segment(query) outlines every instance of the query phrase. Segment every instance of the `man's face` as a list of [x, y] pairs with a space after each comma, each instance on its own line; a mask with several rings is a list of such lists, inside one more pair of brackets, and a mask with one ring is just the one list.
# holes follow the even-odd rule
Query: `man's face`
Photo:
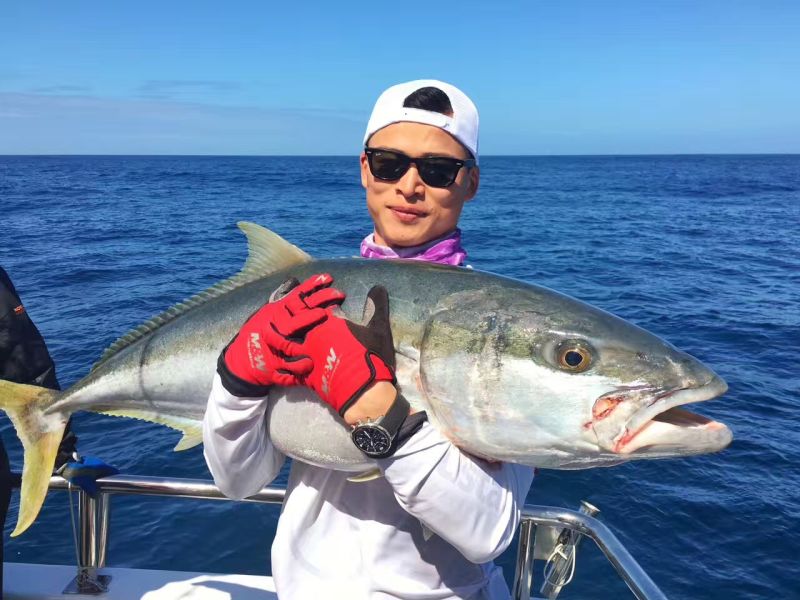
[[[473, 197], [477, 191], [479, 182], [479, 171], [477, 167], [460, 169], [454, 183], [446, 188], [433, 187], [424, 183], [414, 165], [397, 181], [383, 181], [375, 178], [370, 171], [366, 155], [362, 153], [360, 158], [362, 184], [366, 190], [368, 209], [375, 225], [375, 242], [382, 245], [403, 247], [419, 245], [440, 237], [456, 228], [464, 203]], [[390, 125], [376, 132], [367, 143], [370, 147], [400, 152], [411, 157], [441, 156], [463, 159], [469, 158], [469, 154], [462, 145], [446, 132], [436, 127], [417, 123], [403, 122]]]

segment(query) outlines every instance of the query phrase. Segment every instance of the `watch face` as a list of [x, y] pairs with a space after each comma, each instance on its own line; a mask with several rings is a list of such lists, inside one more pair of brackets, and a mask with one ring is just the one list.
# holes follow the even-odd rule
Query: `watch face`
[[389, 451], [391, 447], [391, 439], [388, 433], [382, 428], [374, 426], [360, 426], [353, 431], [352, 438], [356, 446], [364, 453], [371, 456], [379, 456], [383, 455]]

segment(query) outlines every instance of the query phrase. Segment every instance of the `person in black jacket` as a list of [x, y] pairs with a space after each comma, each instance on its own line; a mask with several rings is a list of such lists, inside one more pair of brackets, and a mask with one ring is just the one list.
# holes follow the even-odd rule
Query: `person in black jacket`
[[[0, 378], [17, 383], [31, 384], [54, 389], [60, 389], [56, 374], [55, 366], [39, 331], [28, 315], [12, 282], [5, 270], [0, 266]], [[4, 524], [14, 481], [11, 474], [7, 453], [0, 438], [0, 525]], [[73, 459], [76, 448], [77, 438], [68, 423], [56, 459], [56, 469]], [[0, 598], [2, 598], [2, 576], [3, 540], [0, 534]]]

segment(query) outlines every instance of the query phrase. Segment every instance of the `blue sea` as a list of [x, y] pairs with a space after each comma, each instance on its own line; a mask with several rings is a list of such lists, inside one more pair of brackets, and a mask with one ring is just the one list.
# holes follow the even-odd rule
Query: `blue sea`
[[[588, 471], [541, 471], [527, 501], [574, 508], [585, 498], [601, 509], [601, 516], [669, 598], [727, 599], [800, 598], [800, 156], [485, 157], [478, 196], [467, 205], [461, 222], [470, 263], [475, 267], [550, 287], [611, 311], [659, 335], [710, 365], [730, 384], [728, 394], [699, 407], [699, 412], [728, 424], [736, 434], [733, 444], [720, 454], [676, 460], [644, 461]], [[29, 311], [48, 342], [64, 387], [80, 379], [109, 344], [142, 321], [238, 270], [245, 257], [245, 242], [234, 224], [241, 219], [262, 223], [317, 257], [353, 255], [370, 227], [355, 157], [96, 157], [0, 157], [0, 263], [11, 274]], [[115, 497], [112, 508], [109, 565], [261, 574], [270, 572], [269, 548], [279, 513], [279, 507], [236, 503]], [[209, 478], [200, 448], [173, 453], [179, 434], [154, 424], [81, 413], [74, 418], [81, 453], [99, 456], [127, 474]], [[38, 521], [25, 535], [6, 543], [7, 561], [75, 564], [67, 494], [52, 492]], [[560, 597], [626, 598], [626, 589], [591, 542], [581, 546], [574, 583]], [[7, 419], [2, 419], [2, 436], [17, 470], [21, 467], [21, 448]], [[513, 550], [500, 558], [509, 579], [513, 576]], [[5, 530], [8, 536], [16, 516], [16, 494]]]

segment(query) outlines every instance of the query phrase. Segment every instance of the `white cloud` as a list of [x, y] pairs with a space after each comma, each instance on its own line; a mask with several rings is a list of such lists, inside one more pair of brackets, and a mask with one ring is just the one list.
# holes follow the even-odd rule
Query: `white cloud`
[[233, 107], [189, 102], [101, 97], [88, 95], [65, 95], [18, 93], [0, 93], [0, 153], [5, 154], [354, 154], [358, 152], [363, 125], [368, 115], [345, 111], [282, 109], [269, 109], [257, 107]]
[[52, 85], [48, 86], [44, 86], [35, 88], [29, 90], [33, 93], [52, 94], [84, 94], [91, 91], [91, 87], [80, 85]]

